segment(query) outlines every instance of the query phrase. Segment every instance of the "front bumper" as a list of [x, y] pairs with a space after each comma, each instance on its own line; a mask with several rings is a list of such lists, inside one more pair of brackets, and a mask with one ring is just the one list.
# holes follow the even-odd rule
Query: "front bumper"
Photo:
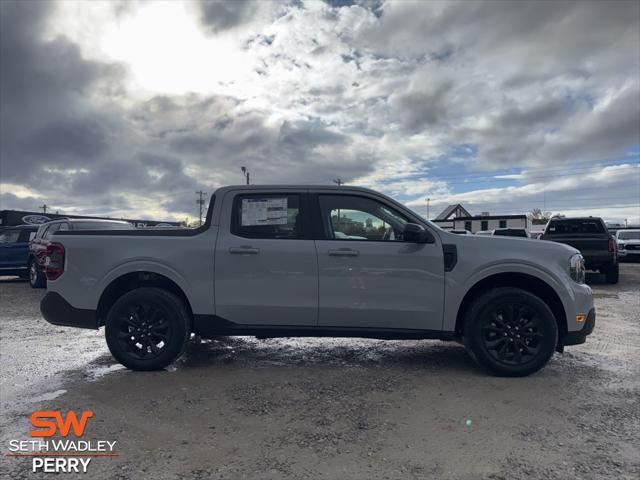
[[587, 318], [582, 329], [578, 331], [569, 332], [564, 336], [563, 343], [565, 346], [572, 345], [576, 345], [585, 343], [586, 337], [592, 333], [595, 327], [596, 315], [595, 308], [591, 308], [587, 316]]
[[55, 292], [47, 292], [40, 304], [40, 309], [45, 320], [53, 325], [92, 329], [98, 329], [99, 325], [97, 316], [95, 311], [75, 308], [66, 301], [62, 296]]
[[622, 250], [618, 250], [618, 256], [621, 257], [628, 257], [626, 256], [637, 258], [635, 257], [640, 257], [640, 250], [628, 250], [624, 249]]

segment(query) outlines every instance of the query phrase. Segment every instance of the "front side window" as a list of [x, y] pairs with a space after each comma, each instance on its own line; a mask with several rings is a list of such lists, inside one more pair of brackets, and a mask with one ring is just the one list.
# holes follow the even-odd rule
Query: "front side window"
[[409, 222], [408, 218], [380, 202], [364, 197], [345, 195], [319, 195], [319, 201], [320, 211], [326, 239], [339, 240], [401, 241], [405, 225]]
[[286, 194], [257, 194], [253, 195], [237, 195], [234, 200], [231, 232], [235, 235], [247, 238], [266, 239], [303, 239], [302, 214], [300, 207], [300, 196], [296, 194], [292, 195]]
[[15, 229], [13, 230], [5, 230], [0, 233], [0, 244], [8, 244], [15, 243], [17, 242], [20, 235], [20, 230]]

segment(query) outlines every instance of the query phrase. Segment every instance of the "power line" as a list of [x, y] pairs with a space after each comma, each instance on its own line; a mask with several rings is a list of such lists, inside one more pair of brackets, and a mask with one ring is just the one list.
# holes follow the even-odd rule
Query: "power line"
[[201, 190], [195, 192], [199, 197], [196, 201], [196, 202], [199, 206], [199, 225], [201, 226], [203, 223], [202, 219], [203, 217], [203, 210], [205, 201], [203, 197], [207, 194]]

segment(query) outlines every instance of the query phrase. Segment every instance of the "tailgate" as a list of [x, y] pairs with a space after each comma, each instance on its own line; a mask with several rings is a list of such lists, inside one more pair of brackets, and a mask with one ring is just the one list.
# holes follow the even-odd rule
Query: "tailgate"
[[609, 244], [609, 240], [608, 236], [596, 235], [598, 236], [594, 236], [574, 235], [576, 236], [566, 235], [559, 236], [551, 235], [545, 235], [543, 239], [563, 243], [571, 246], [583, 252], [596, 252], [601, 253], [608, 252]]

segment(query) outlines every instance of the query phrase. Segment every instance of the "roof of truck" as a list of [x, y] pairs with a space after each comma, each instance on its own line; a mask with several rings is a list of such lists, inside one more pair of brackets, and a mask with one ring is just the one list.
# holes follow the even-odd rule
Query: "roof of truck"
[[272, 185], [268, 184], [254, 185], [241, 185], [232, 185], [219, 187], [216, 191], [246, 189], [252, 190], [254, 189], [258, 190], [267, 189], [289, 189], [312, 190], [316, 189], [343, 190], [345, 189], [379, 193], [375, 191], [365, 187], [346, 185], [335, 185], [299, 184], [276, 184]]

